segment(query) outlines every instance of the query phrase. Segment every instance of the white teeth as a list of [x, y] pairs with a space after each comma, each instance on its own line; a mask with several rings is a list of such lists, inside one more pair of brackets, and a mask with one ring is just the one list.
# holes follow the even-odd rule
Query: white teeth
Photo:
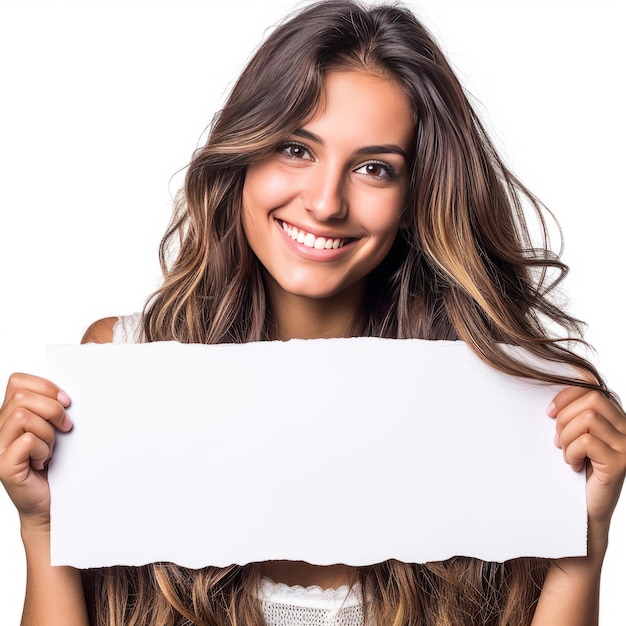
[[311, 233], [308, 233], [288, 224], [282, 220], [281, 222], [282, 228], [292, 239], [308, 247], [320, 250], [326, 249], [327, 250], [339, 248], [346, 244], [346, 239], [333, 238], [317, 237]]

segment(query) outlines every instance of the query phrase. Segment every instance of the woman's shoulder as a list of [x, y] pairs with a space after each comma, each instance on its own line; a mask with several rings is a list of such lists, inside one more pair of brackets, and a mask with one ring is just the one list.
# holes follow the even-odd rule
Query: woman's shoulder
[[129, 315], [103, 318], [94, 322], [88, 327], [83, 336], [81, 343], [133, 343], [139, 341], [141, 330], [141, 323], [142, 317], [140, 313], [136, 313]]
[[86, 330], [82, 338], [81, 343], [112, 343], [113, 337], [114, 327], [118, 320], [118, 317], [107, 317], [93, 322]]

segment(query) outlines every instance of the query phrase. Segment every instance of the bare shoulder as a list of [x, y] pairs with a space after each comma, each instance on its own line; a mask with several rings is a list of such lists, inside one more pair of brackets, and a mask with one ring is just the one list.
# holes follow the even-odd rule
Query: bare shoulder
[[96, 321], [88, 327], [80, 343], [111, 343], [113, 338], [113, 328], [118, 319], [117, 317], [108, 317]]

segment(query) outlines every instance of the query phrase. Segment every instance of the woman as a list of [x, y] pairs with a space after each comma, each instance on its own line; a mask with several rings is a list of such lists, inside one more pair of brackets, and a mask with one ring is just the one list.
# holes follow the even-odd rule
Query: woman
[[[105, 623], [184, 623], [235, 623], [276, 619], [276, 590], [261, 581], [329, 587], [348, 585], [363, 602], [349, 616], [384, 623], [588, 624], [597, 619], [597, 593], [609, 522], [626, 468], [625, 418], [592, 366], [544, 331], [543, 318], [574, 334], [578, 325], [545, 297], [551, 286], [543, 270], [565, 268], [548, 250], [531, 248], [521, 207], [523, 197], [539, 212], [539, 206], [499, 161], [447, 63], [426, 32], [409, 13], [391, 8], [365, 10], [349, 2], [327, 2], [312, 6], [276, 30], [247, 66], [213, 127], [207, 145], [197, 152], [188, 170], [184, 193], [161, 251], [166, 280], [148, 304], [141, 320], [101, 320], [88, 330], [86, 341], [109, 341], [126, 329], [132, 340], [174, 339], [212, 343], [307, 337], [370, 335], [465, 340], [489, 363], [509, 373], [572, 385], [556, 397], [548, 413], [557, 420], [557, 442], [573, 469], [588, 468], [589, 556], [551, 564], [526, 559], [499, 565], [463, 559], [419, 566], [390, 562], [356, 570], [338, 566], [328, 569], [300, 563], [267, 563], [194, 573], [163, 565], [131, 571], [115, 568], [98, 573], [82, 587], [76, 571], [48, 568], [47, 491], [42, 471], [50, 456], [56, 430], [69, 430], [65, 409], [70, 399], [51, 382], [22, 375], [11, 378], [0, 424], [0, 475], [21, 513], [29, 568], [25, 621], [33, 623], [52, 612], [67, 622], [86, 623], [85, 601]], [[570, 380], [538, 372], [502, 353], [499, 343], [517, 344], [544, 358], [575, 364], [582, 377]], [[179, 237], [181, 250], [169, 265], [165, 259], [169, 243]]]

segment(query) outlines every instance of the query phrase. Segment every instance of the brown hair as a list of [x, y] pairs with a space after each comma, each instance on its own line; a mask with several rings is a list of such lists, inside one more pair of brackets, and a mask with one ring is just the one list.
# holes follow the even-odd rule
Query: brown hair
[[[530, 624], [548, 565], [546, 560], [525, 558], [499, 563], [486, 562], [469, 558], [456, 557], [447, 561], [423, 564], [408, 564], [393, 560], [358, 569], [354, 583], [360, 583], [361, 593], [367, 600], [364, 604], [366, 624], [397, 626], [524, 626]], [[186, 569], [171, 564], [154, 564], [136, 568], [116, 567], [84, 571], [83, 578], [90, 611], [90, 623], [100, 626], [265, 626], [257, 594], [261, 577], [256, 564], [223, 568]], [[95, 603], [88, 601], [95, 596]]]
[[[442, 52], [412, 13], [396, 6], [364, 7], [350, 0], [334, 0], [312, 4], [274, 30], [243, 71], [222, 111], [215, 117], [207, 143], [194, 156], [160, 252], [165, 281], [144, 308], [144, 339], [208, 343], [257, 341], [272, 338], [273, 315], [258, 262], [245, 240], [241, 222], [241, 194], [247, 166], [267, 156], [314, 112], [328, 69], [360, 68], [387, 76], [404, 88], [417, 121], [409, 190], [401, 229], [388, 256], [370, 276], [361, 326], [353, 334], [400, 338], [463, 339], [490, 365], [515, 375], [606, 390], [594, 367], [573, 351], [571, 341], [580, 341], [580, 325], [548, 297], [567, 269], [548, 248], [547, 228], [539, 201], [522, 186], [501, 161]], [[391, 561], [359, 569], [358, 575], [367, 603], [368, 618], [378, 624], [439, 626], [451, 624], [528, 625], [548, 564], [537, 559], [520, 559], [502, 564], [457, 558], [441, 563], [418, 565]], [[254, 565], [195, 571], [159, 564], [136, 569], [112, 568], [96, 574], [98, 624], [264, 624], [255, 595], [260, 576]], [[503, 349], [502, 344], [516, 345], [548, 361], [570, 363], [582, 373], [578, 379], [535, 369]], [[539, 247], [532, 244], [524, 209], [536, 216], [542, 237]], [[562, 336], [547, 333], [547, 326], [561, 328]], [[176, 243], [179, 248], [171, 263], [167, 255]]]

